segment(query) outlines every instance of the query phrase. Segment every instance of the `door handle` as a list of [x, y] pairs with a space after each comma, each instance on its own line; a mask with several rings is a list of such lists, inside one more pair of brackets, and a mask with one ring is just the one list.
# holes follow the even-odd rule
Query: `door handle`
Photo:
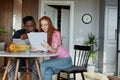
[[117, 29], [115, 29], [115, 40], [117, 40]]

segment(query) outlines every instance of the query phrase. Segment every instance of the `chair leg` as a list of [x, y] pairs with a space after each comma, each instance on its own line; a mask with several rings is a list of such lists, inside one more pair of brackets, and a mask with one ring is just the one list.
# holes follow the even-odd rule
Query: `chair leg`
[[57, 80], [59, 80], [60, 76], [60, 71], [57, 76]]
[[74, 80], [76, 80], [76, 76], [74, 72]]
[[67, 76], [68, 80], [70, 80], [70, 73], [67, 73]]
[[83, 72], [81, 72], [82, 79], [85, 80]]
[[26, 60], [26, 65], [27, 71], [26, 69], [27, 76], [27, 80], [30, 80], [29, 71], [29, 63], [27, 58]]

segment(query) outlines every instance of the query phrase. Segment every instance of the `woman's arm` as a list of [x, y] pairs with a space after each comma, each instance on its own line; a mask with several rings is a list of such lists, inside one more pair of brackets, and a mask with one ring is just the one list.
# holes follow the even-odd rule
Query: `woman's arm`
[[41, 44], [42, 46], [53, 53], [56, 53], [57, 51], [57, 45], [53, 47], [52, 47], [45, 41], [42, 43]]
[[62, 45], [61, 42], [61, 36], [59, 31], [55, 31], [53, 34], [51, 46], [45, 41], [42, 43], [42, 46], [45, 47], [45, 48], [53, 53], [56, 53], [58, 49], [59, 46]]
[[57, 52], [57, 48], [54, 48], [52, 47], [48, 50], [52, 52], [52, 53], [56, 53]]

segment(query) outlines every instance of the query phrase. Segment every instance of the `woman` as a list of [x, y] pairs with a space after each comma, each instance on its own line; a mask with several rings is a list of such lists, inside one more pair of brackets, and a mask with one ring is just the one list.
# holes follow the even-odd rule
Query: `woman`
[[46, 32], [47, 34], [48, 41], [46, 43], [45, 40], [43, 44], [42, 42], [42, 46], [46, 48], [47, 49], [49, 53], [53, 54], [57, 54], [57, 56], [53, 57], [52, 57], [48, 60], [43, 61], [40, 65], [41, 72], [42, 78], [42, 80], [52, 80], [52, 75], [55, 74], [59, 73], [61, 69], [62, 70], [66, 69], [70, 67], [71, 67], [72, 63], [72, 62], [69, 52], [63, 47], [60, 33], [59, 31], [55, 29], [50, 18], [46, 16], [43, 16], [39, 21], [39, 31], [42, 32]]

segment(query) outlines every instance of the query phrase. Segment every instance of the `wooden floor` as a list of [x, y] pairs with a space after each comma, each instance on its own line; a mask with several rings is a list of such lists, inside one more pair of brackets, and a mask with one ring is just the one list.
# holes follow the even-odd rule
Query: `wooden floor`
[[[85, 77], [85, 80], [110, 80], [107, 78], [108, 77], [104, 75], [99, 73], [92, 73], [94, 72], [90, 73], [86, 72], [84, 73]], [[77, 79], [75, 80], [82, 80], [81, 75], [80, 73], [76, 75], [77, 77]], [[63, 76], [66, 77], [66, 76], [67, 75], [63, 73], [61, 76], [65, 75]], [[72, 77], [74, 75], [69, 75]], [[55, 80], [57, 79], [52, 79]]]
[[[118, 80], [118, 78], [116, 77], [110, 76], [109, 75], [109, 79], [108, 78], [108, 77], [105, 76], [105, 75], [98, 73], [84, 73], [85, 77], [85, 80], [114, 80]], [[77, 79], [75, 80], [82, 80], [81, 75], [82, 74], [77, 74], [76, 77], [77, 75]], [[18, 80], [26, 80], [26, 75], [25, 75], [20, 79]], [[53, 80], [57, 80], [57, 75], [54, 75], [53, 78]], [[0, 80], [2, 80], [2, 78], [3, 70], [0, 74]], [[63, 74], [65, 78], [66, 76], [67, 75], [63, 73], [61, 76], [63, 76]], [[31, 72], [30, 75], [31, 77]], [[72, 78], [72, 75], [71, 76]], [[6, 78], [6, 80], [7, 80], [7, 79]]]
[[109, 80], [116, 80], [120, 80], [120, 79], [117, 78], [119, 77], [115, 76], [108, 76]]

